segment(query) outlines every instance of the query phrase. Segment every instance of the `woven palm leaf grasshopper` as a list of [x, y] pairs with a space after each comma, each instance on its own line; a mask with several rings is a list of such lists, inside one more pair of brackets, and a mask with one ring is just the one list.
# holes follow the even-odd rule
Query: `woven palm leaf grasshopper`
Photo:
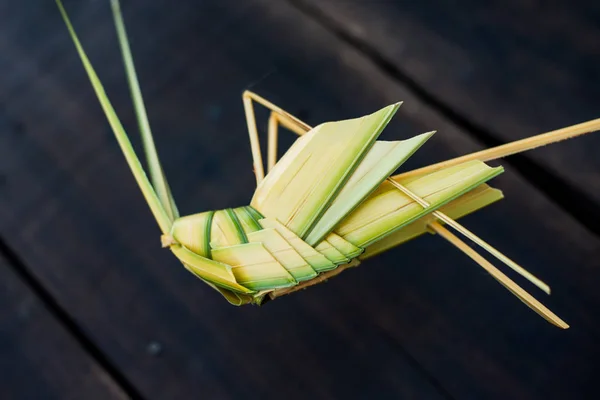
[[[551, 323], [566, 330], [567, 324], [450, 231], [447, 226], [463, 235], [546, 292], [551, 292], [547, 285], [455, 220], [500, 200], [503, 194], [485, 183], [503, 171], [502, 167], [491, 168], [485, 162], [600, 129], [599, 119], [522, 140], [397, 175], [391, 175], [432, 136], [431, 132], [400, 141], [386, 142], [376, 140], [401, 104], [394, 104], [364, 117], [320, 124], [314, 128], [255, 93], [245, 91], [243, 96], [257, 188], [249, 205], [231, 209], [211, 211], [180, 217], [156, 151], [134, 65], [118, 0], [112, 0], [112, 9], [128, 79], [143, 141], [150, 178], [145, 172], [75, 32], [60, 0], [56, 1], [93, 87], [131, 170], [162, 232], [162, 246], [171, 250], [187, 269], [236, 305], [261, 303], [321, 282], [380, 253], [428, 232], [436, 233], [465, 253], [526, 304]], [[254, 110], [254, 102], [269, 109], [267, 170], [265, 174]], [[278, 127], [286, 128], [300, 136], [281, 158], [277, 160]]]

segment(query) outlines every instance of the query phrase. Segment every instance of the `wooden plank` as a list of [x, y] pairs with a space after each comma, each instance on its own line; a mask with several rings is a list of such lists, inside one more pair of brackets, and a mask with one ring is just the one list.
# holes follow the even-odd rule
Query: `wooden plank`
[[[322, 0], [289, 0], [306, 13], [315, 17], [376, 60], [386, 71], [412, 88], [427, 103], [439, 108], [459, 125], [488, 144], [511, 141], [600, 117], [596, 99], [600, 96], [598, 84], [600, 65], [596, 43], [600, 37], [600, 9], [596, 2], [578, 2], [576, 6], [567, 0], [551, 2], [510, 0], [506, 1], [465, 1], [458, 5], [442, 0], [430, 2], [382, 2]], [[556, 146], [551, 146], [511, 159], [521, 172], [537, 181], [542, 188], [596, 233], [600, 233], [600, 214], [597, 206], [600, 201], [600, 162], [596, 150], [600, 145], [600, 132]]]
[[[0, 232], [127, 378], [148, 398], [185, 398], [198, 393], [207, 398], [264, 397], [492, 398], [578, 395], [594, 389], [592, 360], [597, 356], [599, 323], [592, 312], [600, 302], [592, 283], [598, 280], [598, 240], [551, 202], [509, 170], [498, 182], [510, 199], [469, 220], [468, 226], [549, 281], [556, 295], [544, 302], [575, 327], [565, 333], [546, 324], [471, 265], [469, 261], [433, 237], [414, 242], [323, 285], [258, 308], [235, 309], [191, 276], [159, 247], [158, 232], [127, 170], [59, 20], [43, 3], [38, 7], [10, 5], [40, 29], [25, 32], [26, 28], [10, 24], [15, 41], [0, 41], [0, 50], [14, 61], [9, 71], [0, 78], [0, 100], [10, 124], [0, 139], [0, 169], [6, 176], [0, 212]], [[407, 101], [385, 137], [401, 138], [435, 128], [441, 133], [409, 163], [413, 166], [473, 150], [479, 146], [462, 131], [317, 24], [284, 3], [263, 0], [206, 2], [180, 1], [174, 9], [165, 1], [126, 4], [125, 12], [149, 112], [173, 190], [184, 214], [248, 203], [254, 184], [240, 98], [241, 90], [252, 84], [259, 92], [310, 123], [361, 115], [397, 100]], [[134, 124], [110, 17], [106, 4], [67, 5], [114, 102], [132, 128]], [[535, 343], [522, 343], [535, 335]]]
[[15, 273], [11, 264], [4, 258], [0, 256], [0, 355], [0, 397], [4, 399], [75, 399], [79, 398], [94, 399], [124, 399], [128, 397], [106, 372], [80, 345], [52, 314], [40, 299]]

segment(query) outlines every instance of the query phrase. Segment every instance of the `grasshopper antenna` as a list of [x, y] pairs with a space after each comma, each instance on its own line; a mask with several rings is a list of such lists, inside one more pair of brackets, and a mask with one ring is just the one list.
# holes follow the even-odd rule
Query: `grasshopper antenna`
[[550, 144], [580, 136], [600, 130], [600, 118], [570, 126], [505, 144], [476, 152], [424, 167], [403, 173], [394, 177], [397, 178], [405, 178], [427, 174], [449, 167], [473, 160], [478, 160], [483, 162], [490, 161], [516, 154]]
[[173, 198], [161, 164], [158, 156], [150, 126], [132, 55], [121, 11], [119, 0], [112, 0], [111, 5], [118, 38], [121, 50], [127, 78], [137, 118], [151, 181], [164, 208], [172, 221], [180, 216]]

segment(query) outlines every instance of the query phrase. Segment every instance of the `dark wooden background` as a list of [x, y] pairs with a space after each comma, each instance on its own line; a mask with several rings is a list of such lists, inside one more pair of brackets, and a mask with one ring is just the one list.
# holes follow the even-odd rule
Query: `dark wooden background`
[[[493, 183], [506, 192], [506, 200], [465, 219], [465, 224], [552, 285], [553, 296], [533, 293], [573, 326], [562, 332], [535, 315], [473, 263], [438, 237], [428, 236], [402, 246], [324, 284], [261, 307], [235, 308], [191, 275], [159, 245], [159, 232], [130, 174], [91, 89], [53, 0], [0, 2], [0, 399], [97, 399], [122, 398], [175, 399], [285, 398], [432, 399], [597, 399], [600, 349], [600, 134], [596, 134], [502, 161], [507, 172]], [[395, 140], [437, 128], [438, 133], [408, 164], [418, 166], [600, 116], [600, 3], [595, 1], [539, 0], [469, 1], [286, 0], [123, 0], [123, 8], [151, 122], [174, 194], [184, 214], [246, 204], [253, 192], [254, 182], [240, 94], [249, 87], [312, 124], [363, 115], [397, 100], [406, 101], [384, 135]], [[65, 4], [109, 94], [132, 134], [136, 128], [107, 0], [69, 0]]]

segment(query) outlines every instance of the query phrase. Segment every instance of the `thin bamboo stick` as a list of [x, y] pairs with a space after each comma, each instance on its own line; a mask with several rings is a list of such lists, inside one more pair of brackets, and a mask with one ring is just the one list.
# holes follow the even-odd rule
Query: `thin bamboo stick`
[[438, 222], [434, 222], [429, 225], [433, 230], [452, 244], [476, 262], [482, 267], [504, 286], [528, 306], [546, 320], [554, 325], [563, 329], [568, 329], [569, 325], [528, 293], [513, 281], [452, 233], [446, 229]]
[[[311, 129], [308, 125], [262, 97], [250, 91], [245, 91], [242, 96], [243, 100], [249, 135], [253, 160], [254, 171], [257, 183], [257, 186], [264, 178], [264, 168], [255, 116], [252, 101], [259, 103], [272, 111], [272, 115], [269, 121], [269, 138], [268, 163], [268, 169], [272, 168], [276, 162], [277, 136], [277, 122], [287, 128], [300, 135]], [[275, 137], [275, 143], [271, 145], [271, 139]], [[274, 127], [275, 133], [270, 132]], [[273, 119], [273, 115], [277, 115], [276, 119]], [[276, 157], [273, 163], [272, 157]]]
[[284, 127], [289, 130], [301, 136], [307, 132], [312, 128], [305, 124], [301, 125], [297, 124], [294, 119], [288, 117], [288, 115], [277, 114], [279, 123]]
[[[538, 278], [512, 260], [456, 221], [439, 211], [434, 211], [432, 214], [439, 219], [443, 221], [462, 234], [477, 244], [492, 255], [528, 280], [546, 293], [550, 295], [550, 287]], [[388, 181], [395, 187], [425, 208], [431, 207], [429, 203], [414, 193], [404, 186], [395, 181], [394, 179], [388, 178]]]
[[278, 127], [279, 125], [278, 116], [275, 112], [271, 112], [268, 124], [268, 156], [267, 160], [268, 166], [268, 171], [270, 171], [275, 165], [277, 161], [278, 137]]
[[480, 151], [472, 153], [442, 162], [410, 171], [394, 176], [394, 178], [404, 178], [432, 173], [441, 169], [456, 165], [473, 160], [479, 160], [485, 162], [501, 158], [543, 146], [579, 136], [600, 130], [600, 118], [541, 134]]
[[311, 127], [299, 119], [272, 103], [255, 93], [250, 91], [246, 91], [242, 94], [244, 99], [248, 98], [258, 103], [275, 112], [282, 116], [286, 116], [296, 124], [304, 128], [304, 131], [310, 131]]
[[258, 135], [255, 116], [252, 104], [252, 100], [250, 97], [244, 96], [243, 101], [247, 122], [253, 159], [253, 164], [257, 185], [264, 179], [264, 170], [262, 157]]

